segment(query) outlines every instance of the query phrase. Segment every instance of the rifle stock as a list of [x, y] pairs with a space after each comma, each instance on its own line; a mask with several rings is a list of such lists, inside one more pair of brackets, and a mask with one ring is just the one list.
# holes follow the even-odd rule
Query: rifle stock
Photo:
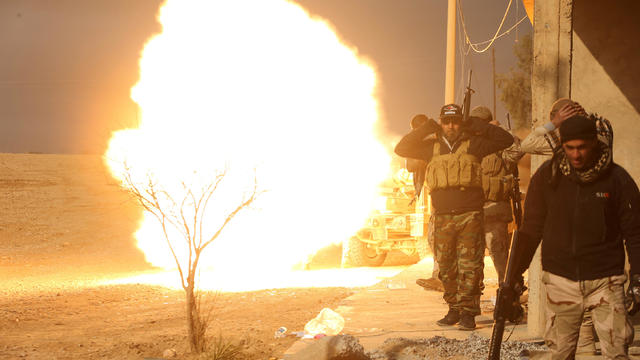
[[522, 274], [518, 274], [519, 264], [517, 258], [512, 254], [517, 254], [521, 245], [519, 238], [517, 229], [512, 236], [512, 247], [509, 258], [504, 281], [500, 285], [497, 291], [496, 302], [494, 313], [494, 322], [492, 335], [489, 350], [489, 360], [500, 360], [500, 352], [506, 320], [516, 323], [522, 320], [523, 314], [523, 310], [519, 303], [519, 299], [524, 289], [518, 277]]

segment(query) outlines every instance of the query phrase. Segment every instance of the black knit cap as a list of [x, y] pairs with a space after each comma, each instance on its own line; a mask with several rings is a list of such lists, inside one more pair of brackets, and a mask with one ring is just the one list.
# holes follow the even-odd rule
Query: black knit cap
[[559, 131], [562, 143], [572, 140], [578, 139], [585, 140], [597, 139], [597, 131], [595, 121], [581, 115], [575, 115], [561, 123]]

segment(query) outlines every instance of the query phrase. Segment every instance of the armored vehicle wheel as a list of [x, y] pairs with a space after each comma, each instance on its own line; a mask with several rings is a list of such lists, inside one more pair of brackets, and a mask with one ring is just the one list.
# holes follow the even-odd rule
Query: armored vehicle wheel
[[[358, 236], [353, 236], [343, 244], [342, 262], [342, 267], [359, 266], [368, 266], [373, 267], [382, 265], [388, 253], [377, 253], [374, 248], [359, 240]], [[370, 238], [371, 234], [366, 235]]]

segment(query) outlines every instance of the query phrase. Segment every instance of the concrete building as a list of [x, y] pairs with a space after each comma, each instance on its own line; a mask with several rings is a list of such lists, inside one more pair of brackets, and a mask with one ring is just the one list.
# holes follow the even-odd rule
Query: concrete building
[[[551, 104], [559, 97], [569, 97], [580, 103], [589, 112], [594, 112], [610, 120], [614, 128], [614, 160], [627, 169], [636, 181], [640, 184], [640, 21], [640, 1], [634, 0], [602, 1], [573, 0], [524, 0], [534, 24], [534, 61], [532, 77], [532, 114], [534, 127], [546, 121]], [[531, 264], [529, 279], [530, 291], [528, 328], [531, 335], [541, 336], [544, 328], [544, 293], [539, 281], [540, 267], [539, 256]], [[532, 158], [532, 171], [546, 159], [542, 157]]]

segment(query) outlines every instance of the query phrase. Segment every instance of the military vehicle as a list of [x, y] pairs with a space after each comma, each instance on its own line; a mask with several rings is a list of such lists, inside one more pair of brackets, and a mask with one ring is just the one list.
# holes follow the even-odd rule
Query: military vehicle
[[412, 202], [415, 192], [409, 176], [405, 174], [404, 178], [396, 176], [392, 181], [385, 182], [380, 188], [381, 204], [380, 209], [374, 210], [368, 218], [365, 225], [354, 235], [343, 242], [342, 255], [342, 267], [366, 266], [372, 267], [382, 265], [390, 252], [399, 251], [412, 258], [415, 262], [431, 254], [427, 241], [427, 229], [428, 215], [425, 211], [424, 190], [417, 200]]

